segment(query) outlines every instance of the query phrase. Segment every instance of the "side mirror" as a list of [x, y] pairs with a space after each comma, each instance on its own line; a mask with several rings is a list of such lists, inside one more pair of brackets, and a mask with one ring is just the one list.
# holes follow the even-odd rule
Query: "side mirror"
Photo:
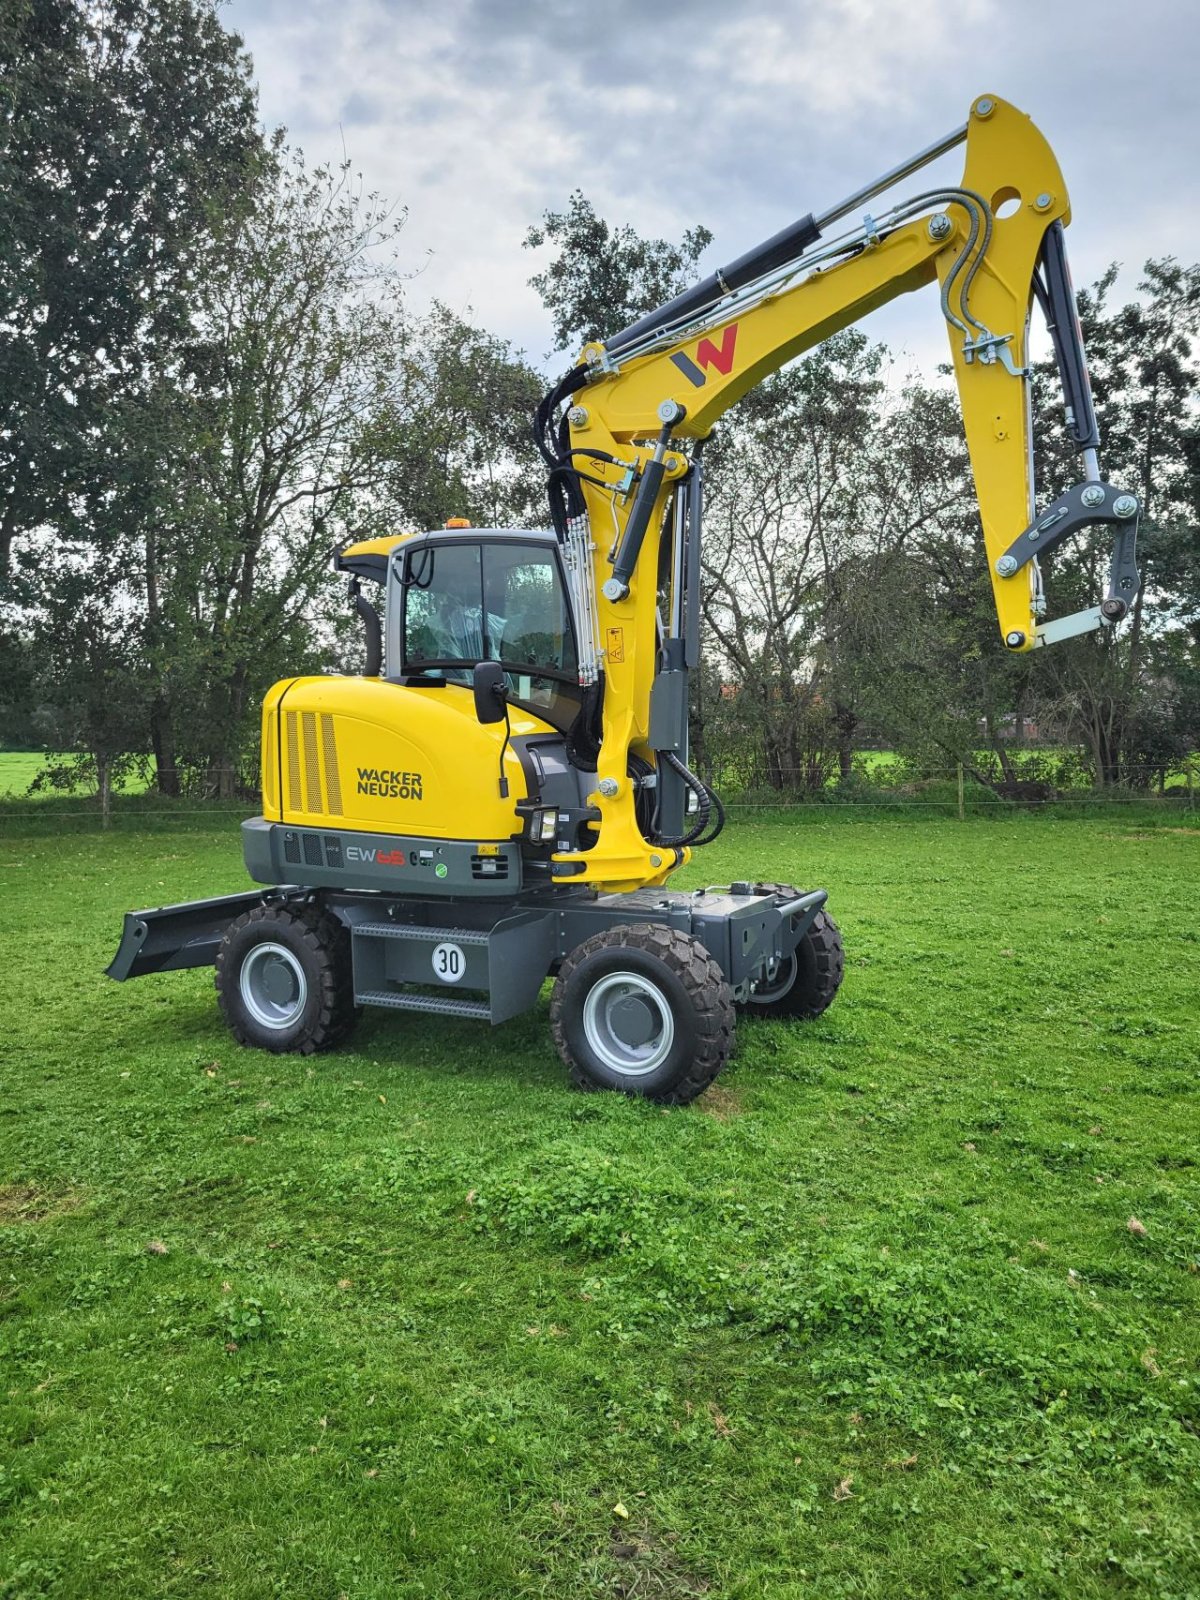
[[492, 724], [505, 719], [507, 713], [506, 704], [506, 678], [504, 669], [497, 661], [479, 661], [473, 669], [473, 689], [475, 713], [480, 724]]

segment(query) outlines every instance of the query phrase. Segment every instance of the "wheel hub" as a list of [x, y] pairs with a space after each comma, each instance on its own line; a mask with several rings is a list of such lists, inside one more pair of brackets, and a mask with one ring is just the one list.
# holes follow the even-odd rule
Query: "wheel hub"
[[294, 953], [281, 944], [265, 942], [254, 947], [243, 962], [239, 976], [239, 988], [243, 1002], [257, 1021], [265, 1027], [282, 1030], [292, 1026], [302, 1016], [308, 997], [308, 985], [304, 971]]
[[650, 980], [634, 972], [617, 972], [601, 978], [588, 993], [583, 1010], [584, 1033], [593, 1051], [609, 1069], [634, 1078], [655, 1071], [666, 1058], [674, 1041], [674, 1020], [668, 1000]]
[[750, 996], [750, 1000], [761, 1004], [772, 1003], [783, 998], [794, 987], [799, 971], [798, 955], [794, 952], [779, 963], [773, 975], [753, 985]]
[[613, 1001], [610, 1008], [610, 1022], [615, 1036], [623, 1043], [634, 1048], [647, 1044], [655, 1035], [659, 1027], [658, 1017], [642, 995], [631, 994]]

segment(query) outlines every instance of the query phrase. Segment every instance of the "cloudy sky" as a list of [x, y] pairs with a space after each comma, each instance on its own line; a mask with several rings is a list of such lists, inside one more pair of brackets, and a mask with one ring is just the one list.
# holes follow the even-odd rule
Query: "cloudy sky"
[[[417, 304], [436, 297], [542, 361], [553, 344], [547, 319], [527, 281], [540, 260], [520, 245], [527, 227], [579, 186], [606, 218], [667, 238], [700, 221], [717, 236], [705, 264], [715, 267], [808, 210], [819, 211], [961, 122], [977, 93], [998, 92], [1031, 114], [1055, 146], [1070, 189], [1075, 219], [1068, 237], [1076, 282], [1089, 282], [1114, 258], [1126, 264], [1125, 287], [1149, 254], [1200, 259], [1197, 88], [1200, 17], [1185, 0], [661, 0], [537, 0], [229, 0], [223, 20], [242, 34], [254, 59], [264, 122], [284, 125], [313, 162], [348, 155], [370, 186], [408, 209], [401, 250]], [[867, 328], [928, 366], [945, 356], [935, 294], [928, 291], [875, 314]], [[961, 172], [961, 155], [946, 158], [945, 178]]]

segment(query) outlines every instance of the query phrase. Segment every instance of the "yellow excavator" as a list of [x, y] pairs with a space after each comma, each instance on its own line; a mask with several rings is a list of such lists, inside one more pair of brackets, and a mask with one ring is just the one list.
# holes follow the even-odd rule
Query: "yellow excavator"
[[[704, 443], [717, 420], [763, 377], [901, 293], [936, 284], [950, 343], [1003, 647], [1019, 653], [1122, 620], [1136, 596], [1137, 497], [1106, 482], [1063, 236], [1071, 208], [1052, 149], [1028, 117], [993, 94], [975, 99], [965, 124], [818, 216], [807, 215], [604, 342], [591, 343], [538, 407], [534, 429], [547, 466], [551, 528], [541, 531], [447, 527], [347, 545], [334, 556], [367, 633], [363, 675], [290, 678], [273, 686], [262, 709], [262, 815], [243, 824], [245, 861], [256, 891], [130, 914], [110, 974], [117, 979], [215, 962], [219, 1005], [243, 1044], [307, 1054], [339, 1043], [364, 1005], [501, 1022], [532, 1006], [552, 975], [552, 1034], [575, 1082], [680, 1104], [702, 1092], [730, 1055], [737, 1012], [811, 1019], [832, 1003], [843, 975], [842, 944], [822, 891], [743, 881], [691, 893], [667, 889], [668, 878], [722, 827], [721, 802], [688, 766], [688, 678], [700, 659], [700, 558]], [[1062, 383], [1066, 429], [1082, 461], [1082, 479], [1035, 509], [1027, 332], [1035, 300], [1045, 314]], [[1091, 610], [1049, 618], [1038, 559], [1076, 532], [1099, 524], [1113, 532], [1108, 590]], [[873, 216], [862, 208], [959, 145], [966, 145], [962, 181], [891, 200]]]

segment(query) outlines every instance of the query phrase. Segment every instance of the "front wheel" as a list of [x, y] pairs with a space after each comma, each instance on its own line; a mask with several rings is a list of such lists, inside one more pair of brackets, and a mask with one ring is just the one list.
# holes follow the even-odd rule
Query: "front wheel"
[[554, 1040], [576, 1086], [583, 1089], [613, 1089], [668, 1104], [684, 1104], [696, 1098], [718, 1074], [732, 1050], [734, 1019], [732, 994], [720, 968], [698, 939], [658, 924], [635, 924], [605, 930], [582, 942], [563, 964], [552, 997], [551, 1024]]
[[240, 1043], [272, 1051], [310, 1054], [333, 1047], [347, 1036], [356, 1021], [348, 934], [341, 925], [312, 906], [259, 905], [234, 921], [226, 931], [216, 958], [216, 985], [220, 1007], [231, 1032]]
[[[844, 954], [840, 932], [834, 919], [823, 911], [818, 911], [810, 927], [791, 956], [783, 961], [772, 979], [764, 980], [753, 988], [743, 1008], [748, 1015], [763, 1017], [788, 1017], [811, 1020], [821, 1015], [832, 1003], [841, 985], [844, 969]], [[800, 892], [788, 885], [761, 883], [754, 886], [755, 893], [770, 893], [785, 899], [795, 899]]]

